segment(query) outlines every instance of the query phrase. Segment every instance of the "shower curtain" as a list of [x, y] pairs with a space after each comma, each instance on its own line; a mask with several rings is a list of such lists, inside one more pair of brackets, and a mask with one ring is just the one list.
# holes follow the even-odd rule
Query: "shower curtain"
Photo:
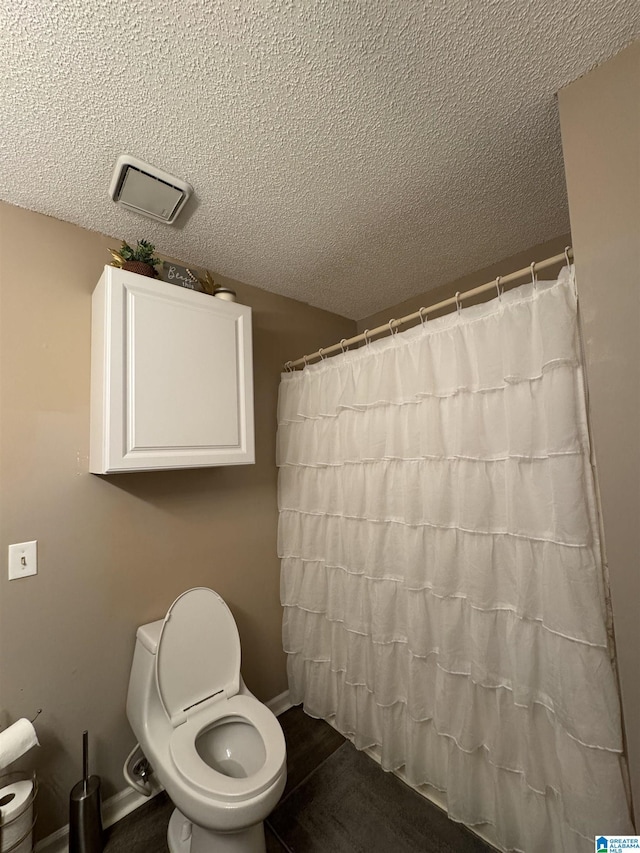
[[620, 707], [612, 661], [586, 414], [573, 271], [565, 268], [556, 282], [530, 283], [481, 306], [470, 307], [282, 377], [278, 413], [279, 531], [284, 642], [292, 701], [314, 716], [328, 719], [359, 748], [375, 747], [385, 770], [399, 770], [418, 790], [438, 789], [452, 819], [480, 828], [499, 848], [527, 853], [592, 851], [595, 835], [633, 834], [623, 779]]

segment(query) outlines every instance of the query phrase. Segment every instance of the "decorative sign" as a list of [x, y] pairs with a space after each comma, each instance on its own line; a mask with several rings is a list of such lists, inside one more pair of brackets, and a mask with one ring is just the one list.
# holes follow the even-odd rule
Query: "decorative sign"
[[164, 281], [173, 284], [200, 292], [206, 292], [200, 283], [194, 271], [174, 263], [163, 261], [161, 269], [159, 273], [159, 278]]

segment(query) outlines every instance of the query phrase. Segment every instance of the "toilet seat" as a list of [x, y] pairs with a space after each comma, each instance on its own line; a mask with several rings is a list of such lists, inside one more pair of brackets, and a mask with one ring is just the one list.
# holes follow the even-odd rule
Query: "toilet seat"
[[[201, 792], [224, 801], [239, 801], [256, 796], [273, 784], [282, 771], [286, 758], [286, 749], [282, 730], [276, 718], [268, 708], [251, 695], [237, 694], [229, 699], [221, 698], [199, 711], [188, 717], [187, 721], [176, 728], [170, 738], [169, 749], [174, 765], [179, 773], [188, 783]], [[265, 761], [256, 773], [243, 778], [230, 777], [214, 769], [201, 758], [196, 749], [196, 739], [201, 732], [218, 721], [227, 717], [240, 719], [253, 726], [261, 736], [266, 752]]]

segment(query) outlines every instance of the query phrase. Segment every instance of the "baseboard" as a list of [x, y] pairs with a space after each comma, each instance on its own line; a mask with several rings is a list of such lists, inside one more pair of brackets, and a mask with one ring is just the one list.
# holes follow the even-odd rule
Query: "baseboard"
[[[141, 806], [150, 801], [153, 796], [160, 792], [161, 788], [153, 791], [151, 797], [146, 797], [131, 788], [126, 788], [105, 801], [102, 805], [102, 817], [104, 829], [111, 826]], [[34, 853], [68, 853], [69, 826], [66, 825], [37, 843]], [[277, 716], [292, 707], [288, 689], [266, 703], [267, 707]]]
[[265, 703], [275, 716], [279, 716], [289, 709], [293, 706], [290, 700], [290, 694], [288, 689], [282, 693]]
[[[117, 793], [102, 804], [102, 821], [105, 829], [111, 826], [141, 806], [148, 802], [163, 789], [159, 787], [148, 797], [130, 788], [125, 789]], [[36, 844], [34, 853], [67, 853], [68, 849], [69, 828], [68, 824]]]

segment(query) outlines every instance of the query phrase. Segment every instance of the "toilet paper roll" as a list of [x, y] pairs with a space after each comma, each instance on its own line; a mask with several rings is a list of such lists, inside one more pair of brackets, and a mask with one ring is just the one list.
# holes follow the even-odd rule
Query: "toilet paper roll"
[[[33, 782], [29, 780], [20, 780], [0, 788], [0, 853], [11, 849], [11, 853], [31, 850], [31, 832], [33, 820]], [[24, 840], [17, 847], [13, 848], [22, 838]]]
[[31, 722], [27, 718], [22, 718], [2, 732], [0, 734], [0, 769], [4, 768], [16, 760], [33, 747], [39, 744], [36, 732]]

